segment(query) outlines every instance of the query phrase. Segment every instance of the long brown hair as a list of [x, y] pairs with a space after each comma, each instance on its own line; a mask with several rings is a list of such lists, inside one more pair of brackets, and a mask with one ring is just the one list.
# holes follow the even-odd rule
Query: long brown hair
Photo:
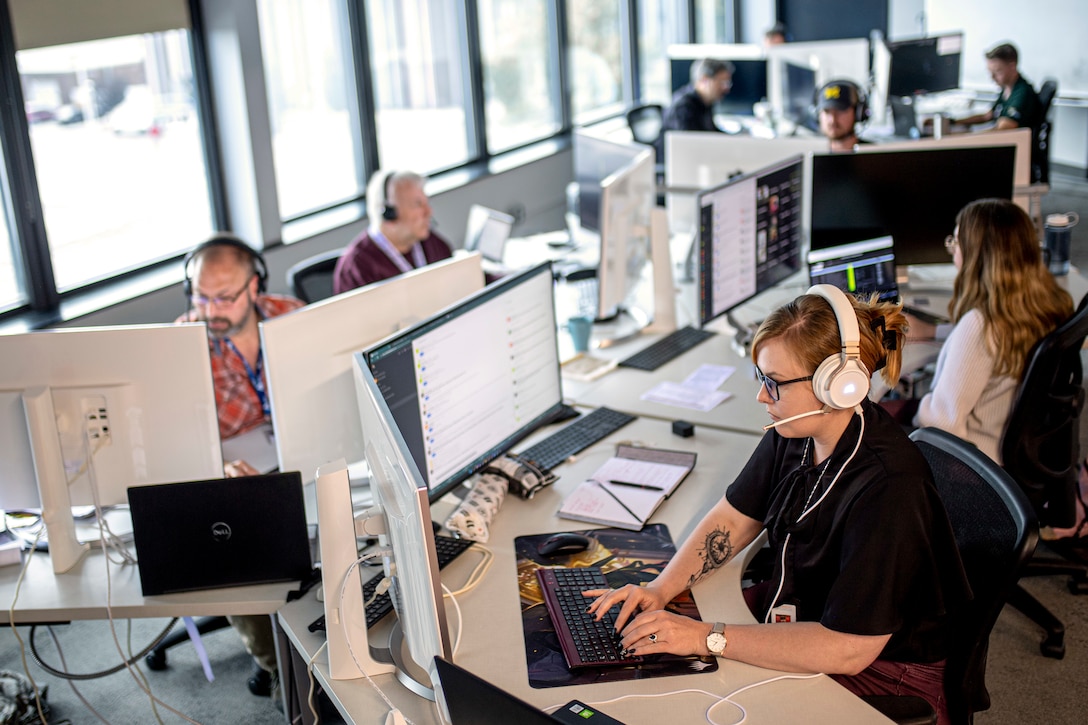
[[1060, 288], [1044, 264], [1034, 225], [1028, 215], [1011, 201], [1000, 199], [980, 199], [965, 206], [957, 215], [958, 239], [962, 263], [956, 276], [949, 311], [953, 322], [957, 322], [972, 309], [977, 309], [983, 316], [987, 339], [995, 360], [994, 374], [1019, 378], [1031, 346], [1073, 314], [1073, 304], [1069, 293]]
[[[830, 303], [818, 295], [803, 295], [775, 310], [765, 318], [754, 336], [752, 347], [752, 360], [756, 360], [761, 345], [769, 340], [780, 338], [801, 362], [807, 371], [814, 372], [823, 360], [841, 351], [841, 337], [838, 322]], [[875, 294], [867, 303], [847, 294], [857, 316], [860, 336], [860, 359], [871, 373], [880, 368], [884, 380], [894, 387], [898, 382], [901, 364], [901, 352], [908, 326], [906, 317], [902, 314], [900, 305], [879, 301]]]

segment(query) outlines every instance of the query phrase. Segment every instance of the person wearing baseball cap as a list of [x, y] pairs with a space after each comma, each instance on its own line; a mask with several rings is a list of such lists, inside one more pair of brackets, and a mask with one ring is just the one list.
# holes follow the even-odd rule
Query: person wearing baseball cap
[[817, 90], [815, 102], [821, 132], [829, 139], [831, 152], [851, 152], [858, 143], [863, 143], [857, 136], [856, 125], [866, 119], [868, 112], [864, 94], [855, 82], [840, 79], [830, 81]]

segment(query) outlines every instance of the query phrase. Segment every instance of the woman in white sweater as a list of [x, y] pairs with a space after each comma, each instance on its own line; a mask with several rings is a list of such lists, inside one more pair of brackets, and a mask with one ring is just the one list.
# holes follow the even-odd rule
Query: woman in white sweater
[[969, 204], [958, 213], [955, 233], [945, 240], [957, 269], [949, 311], [954, 326], [939, 354], [931, 391], [921, 399], [913, 423], [917, 426], [931, 426], [943, 429], [973, 443], [994, 460], [1001, 463], [1001, 440], [1012, 401], [1031, 346], [1073, 314], [1071, 296], [1059, 287], [1043, 262], [1035, 229], [1030, 217], [1010, 200], [982, 199]]

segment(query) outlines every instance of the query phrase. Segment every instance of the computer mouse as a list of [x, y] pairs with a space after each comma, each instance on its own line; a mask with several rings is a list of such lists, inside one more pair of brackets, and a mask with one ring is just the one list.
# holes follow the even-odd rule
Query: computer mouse
[[543, 556], [550, 557], [579, 553], [587, 549], [592, 541], [588, 537], [575, 533], [566, 532], [553, 535], [538, 545], [538, 553]]

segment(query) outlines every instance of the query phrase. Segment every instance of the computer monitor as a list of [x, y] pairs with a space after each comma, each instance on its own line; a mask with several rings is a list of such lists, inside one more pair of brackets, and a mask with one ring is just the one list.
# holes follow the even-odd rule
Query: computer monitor
[[783, 100], [782, 117], [787, 120], [799, 126], [814, 127], [814, 115], [813, 110], [817, 87], [817, 72], [814, 68], [786, 60], [783, 64]]
[[601, 229], [602, 182], [620, 169], [637, 160], [647, 147], [641, 144], [619, 142], [603, 138], [583, 129], [575, 129], [573, 136], [574, 177], [578, 185], [578, 200], [579, 222], [582, 229], [599, 233]]
[[670, 234], [694, 234], [697, 230], [697, 210], [695, 196], [697, 191], [718, 186], [735, 177], [757, 171], [769, 165], [809, 152], [825, 152], [829, 142], [822, 136], [801, 136], [766, 139], [747, 136], [675, 131], [666, 134], [666, 204]]
[[899, 297], [892, 237], [886, 236], [875, 239], [856, 242], [834, 247], [809, 251], [808, 257], [810, 285], [830, 284], [848, 293], [867, 299], [875, 292], [881, 301], [897, 301]]
[[810, 248], [817, 249], [889, 235], [893, 238], [896, 263], [901, 266], [951, 262], [941, 240], [953, 231], [957, 214], [968, 203], [977, 199], [991, 197], [1010, 199], [1012, 195], [1016, 149], [1012, 146], [948, 148], [880, 153], [818, 154], [812, 158]]
[[[754, 116], [754, 104], [767, 100], [768, 95], [767, 62], [765, 58], [730, 58], [714, 56], [706, 56], [731, 62], [734, 66], [729, 93], [724, 96], [714, 107], [715, 113], [744, 116]], [[688, 58], [670, 58], [671, 86], [674, 93], [690, 83], [691, 66], [697, 60]]]
[[515, 276], [505, 278], [417, 326], [399, 333], [362, 353], [405, 442], [411, 459], [421, 473], [433, 501], [494, 460], [560, 411], [562, 402], [553, 280], [550, 264], [544, 264]]
[[644, 149], [629, 163], [602, 181], [600, 247], [598, 271], [598, 319], [609, 319], [621, 312], [627, 312], [637, 317], [640, 324], [644, 325], [649, 321], [641, 316], [637, 308], [629, 299], [642, 276], [651, 252], [651, 228], [650, 215], [656, 203], [655, 159], [653, 149]]
[[803, 239], [802, 211], [804, 191], [804, 166], [802, 156], [789, 159], [699, 193], [697, 199], [699, 218], [699, 317], [703, 325], [728, 312], [800, 270]]
[[301, 471], [304, 483], [313, 483], [317, 466], [342, 458], [352, 465], [364, 460], [364, 443], [356, 406], [351, 364], [352, 354], [484, 288], [484, 278], [479, 254], [458, 256], [318, 302], [260, 323], [276, 449], [280, 471]]
[[893, 41], [886, 44], [890, 57], [887, 95], [902, 97], [955, 89], [960, 86], [961, 54], [964, 39], [961, 32], [924, 38]]
[[[438, 682], [434, 657], [452, 657], [434, 535], [429, 508], [429, 489], [398, 425], [377, 382], [361, 356], [355, 358], [354, 375], [357, 387], [358, 408], [376, 502], [385, 518], [387, 540], [393, 553], [384, 560], [386, 574], [394, 582], [390, 592], [407, 652], [395, 644], [390, 648], [397, 667], [397, 678], [408, 688], [422, 696], [434, 699], [433, 684]], [[452, 384], [442, 387], [458, 387]]]
[[59, 329], [0, 336], [0, 458], [3, 462], [4, 482], [0, 487], [0, 509], [42, 508], [55, 572], [66, 571], [77, 562], [86, 548], [76, 543], [71, 506], [97, 504], [107, 506], [126, 504], [129, 486], [223, 477], [223, 466], [206, 328], [203, 323]]
[[506, 243], [509, 237], [515, 221], [514, 216], [473, 203], [470, 208], [467, 222], [464, 247], [466, 251], [479, 251], [485, 259], [498, 263], [502, 262]]

